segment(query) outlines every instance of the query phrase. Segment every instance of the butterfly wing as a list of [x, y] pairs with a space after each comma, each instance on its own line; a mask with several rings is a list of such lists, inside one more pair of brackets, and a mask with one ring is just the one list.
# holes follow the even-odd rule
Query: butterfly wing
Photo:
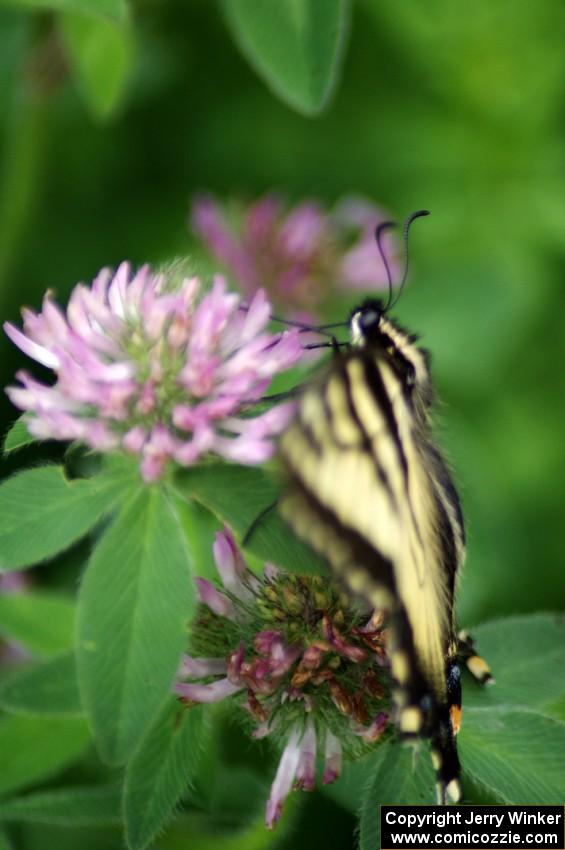
[[[442, 506], [442, 495], [428, 458], [428, 446], [402, 383], [384, 356], [363, 350], [335, 359], [327, 375], [304, 393], [296, 418], [282, 439], [281, 452], [289, 474], [289, 489], [281, 504], [281, 512], [298, 534], [326, 558], [332, 569], [349, 587], [376, 608], [388, 610], [392, 623], [391, 667], [398, 686], [399, 727], [405, 735], [430, 734], [453, 738], [437, 725], [450, 723], [444, 715], [450, 700], [446, 661], [453, 643], [452, 602], [455, 569], [446, 550], [446, 531], [449, 538], [450, 520]], [[444, 778], [447, 784], [459, 768], [456, 753], [448, 755], [442, 745], [440, 759], [452, 763]]]

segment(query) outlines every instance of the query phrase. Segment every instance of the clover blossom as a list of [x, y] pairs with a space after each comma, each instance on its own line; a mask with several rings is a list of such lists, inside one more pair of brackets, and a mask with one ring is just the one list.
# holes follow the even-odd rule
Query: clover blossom
[[8, 336], [23, 352], [55, 373], [56, 379], [52, 385], [41, 383], [22, 370], [16, 374], [21, 385], [6, 388], [11, 401], [26, 413], [26, 425], [31, 434], [39, 439], [76, 440], [102, 452], [123, 450], [140, 456], [142, 476], [149, 481], [159, 478], [170, 458], [182, 465], [193, 465], [204, 453], [213, 452], [229, 460], [252, 464], [264, 462], [273, 452], [272, 438], [285, 426], [293, 410], [290, 405], [281, 405], [253, 417], [252, 405], [260, 399], [275, 374], [293, 365], [302, 354], [295, 331], [274, 335], [266, 332], [271, 310], [264, 291], [259, 289], [244, 310], [238, 295], [227, 292], [224, 280], [218, 275], [207, 292], [196, 277], [180, 279], [173, 273], [155, 273], [146, 265], [134, 273], [125, 262], [114, 272], [102, 270], [90, 286], [79, 284], [73, 290], [65, 312], [55, 304], [50, 293], [45, 296], [41, 313], [23, 309], [24, 333], [10, 323], [3, 325]]
[[[372, 290], [389, 286], [386, 270], [375, 245], [375, 228], [383, 219], [383, 213], [370, 202], [355, 198], [345, 199], [329, 214], [316, 201], [305, 201], [287, 211], [278, 196], [268, 195], [247, 208], [239, 229], [231, 228], [222, 207], [211, 196], [196, 197], [192, 214], [192, 229], [204, 242], [216, 260], [222, 263], [247, 294], [253, 294], [261, 285], [267, 289], [274, 303], [291, 310], [294, 316], [311, 317], [320, 313], [333, 289], [359, 289]], [[385, 243], [393, 276], [398, 273], [394, 257], [394, 244], [387, 235]]]
[[221, 589], [203, 577], [196, 580], [200, 603], [192, 631], [191, 654], [183, 656], [174, 690], [185, 704], [212, 703], [234, 696], [255, 738], [274, 737], [283, 749], [266, 808], [266, 825], [272, 829], [281, 815], [284, 801], [294, 786], [308, 791], [315, 788], [317, 753], [324, 761], [322, 783], [329, 784], [340, 776], [343, 756], [360, 757], [381, 737], [388, 723], [389, 689], [390, 680], [386, 650], [386, 636], [381, 617], [374, 615], [368, 621], [332, 583], [317, 576], [295, 576], [267, 564], [262, 576], [256, 576], [248, 568], [228, 528], [215, 535], [214, 556], [222, 581]]

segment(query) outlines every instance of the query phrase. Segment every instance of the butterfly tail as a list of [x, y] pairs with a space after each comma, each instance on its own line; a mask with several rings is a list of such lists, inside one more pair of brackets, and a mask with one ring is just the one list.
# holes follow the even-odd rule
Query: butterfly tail
[[445, 706], [439, 710], [434, 731], [431, 737], [431, 746], [432, 760], [437, 774], [437, 789], [438, 805], [444, 805], [450, 803], [460, 803], [462, 796], [460, 777], [460, 763], [457, 750], [456, 738], [452, 726], [449, 708]]
[[452, 643], [446, 664], [446, 702], [437, 708], [433, 732], [431, 736], [432, 759], [437, 773], [438, 804], [456, 803], [460, 802], [462, 795], [460, 779], [460, 764], [457, 749], [456, 736], [459, 730], [461, 722], [461, 677], [456, 653], [457, 647]]
[[414, 740], [421, 736], [428, 737], [431, 743], [432, 761], [436, 771], [438, 804], [456, 803], [461, 801], [460, 764], [457, 749], [456, 736], [461, 722], [461, 687], [460, 672], [454, 646], [450, 649], [445, 667], [445, 693], [439, 696], [423, 674], [414, 648], [411, 629], [405, 612], [399, 610], [393, 618], [392, 639], [390, 648], [392, 672], [397, 686], [395, 694], [398, 708], [398, 722], [402, 739]]

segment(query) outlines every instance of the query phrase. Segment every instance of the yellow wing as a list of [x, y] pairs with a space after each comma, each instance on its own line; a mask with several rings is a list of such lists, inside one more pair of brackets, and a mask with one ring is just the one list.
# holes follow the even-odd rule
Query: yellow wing
[[409, 707], [399, 720], [404, 732], [418, 732], [422, 717], [417, 718], [411, 694], [421, 693], [424, 683], [441, 704], [445, 701], [445, 658], [452, 631], [451, 602], [445, 579], [437, 493], [427, 467], [418, 427], [399, 379], [385, 360], [364, 351], [337, 360], [320, 384], [307, 390], [301, 402], [298, 415], [282, 439], [281, 451], [290, 476], [290, 489], [281, 504], [281, 512], [298, 534], [326, 558], [337, 575], [354, 591], [369, 601], [372, 606], [396, 613], [391, 660], [394, 675], [402, 689], [399, 702]]

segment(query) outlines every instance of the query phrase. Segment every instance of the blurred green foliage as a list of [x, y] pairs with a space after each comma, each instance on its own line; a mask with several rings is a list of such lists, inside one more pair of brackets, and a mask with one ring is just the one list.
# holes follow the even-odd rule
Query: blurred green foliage
[[[197, 251], [186, 225], [191, 196], [202, 188], [225, 198], [253, 199], [276, 187], [292, 201], [314, 196], [329, 204], [351, 192], [366, 195], [398, 217], [423, 206], [434, 214], [413, 231], [411, 280], [395, 313], [430, 347], [440, 397], [439, 430], [460, 482], [469, 529], [469, 558], [460, 588], [460, 619], [467, 626], [499, 614], [565, 609], [562, 527], [565, 498], [564, 413], [565, 140], [564, 79], [565, 6], [558, 0], [481, 0], [465, 5], [447, 0], [407, 0], [393, 4], [367, 0], [331, 5], [348, 19], [349, 42], [340, 63], [340, 45], [326, 33], [333, 57], [326, 70], [342, 79], [313, 80], [295, 68], [310, 113], [321, 106], [335, 81], [335, 94], [318, 117], [307, 117], [286, 104], [298, 101], [274, 85], [260, 57], [245, 58], [245, 39], [235, 44], [230, 29], [251, 4], [235, 0], [226, 22], [224, 4], [210, 0], [137, 0], [129, 10], [118, 0], [35, 2], [0, 3], [0, 316], [15, 321], [21, 303], [38, 306], [43, 292], [51, 287], [64, 302], [72, 285], [121, 260], [161, 262]], [[120, 847], [122, 839], [105, 821], [99, 832], [21, 824], [12, 837], [17, 848]], [[333, 847], [350, 847], [353, 821], [317, 796], [299, 804], [294, 836], [282, 829], [278, 845], [301, 846], [298, 836], [316, 818], [318, 842], [325, 819]], [[162, 847], [207, 846], [202, 825], [178, 823]], [[23, 358], [2, 339], [2, 386], [10, 381]], [[36, 580], [76, 585], [76, 566], [43, 573]], [[0, 431], [6, 431], [16, 414], [2, 396]], [[250, 825], [246, 847], [262, 846], [263, 834]], [[267, 75], [267, 86], [252, 68]]]

